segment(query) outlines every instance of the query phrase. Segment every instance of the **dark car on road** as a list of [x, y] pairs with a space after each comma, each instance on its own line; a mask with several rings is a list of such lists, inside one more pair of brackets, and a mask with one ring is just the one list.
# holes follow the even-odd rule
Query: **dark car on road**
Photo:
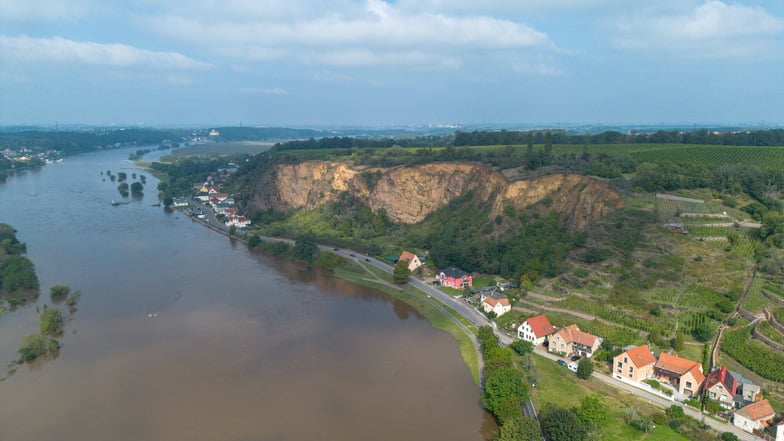
[[356, 257], [355, 254], [351, 253], [353, 254], [350, 254], [350, 257]]
[[368, 258], [363, 259], [367, 262], [370, 262], [370, 259]]
[[564, 360], [560, 359], [556, 361], [557, 363], [558, 364], [562, 366], [567, 367], [567, 363]]

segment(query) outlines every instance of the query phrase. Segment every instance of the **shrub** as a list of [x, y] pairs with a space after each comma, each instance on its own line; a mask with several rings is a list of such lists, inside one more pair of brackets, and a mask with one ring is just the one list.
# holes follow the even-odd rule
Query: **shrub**
[[25, 336], [19, 350], [21, 362], [28, 362], [33, 360], [40, 356], [50, 355], [56, 353], [59, 349], [59, 342], [56, 340], [40, 334], [32, 333]]
[[39, 315], [40, 321], [39, 325], [40, 327], [41, 333], [49, 335], [58, 335], [62, 333], [65, 320], [63, 315], [58, 308], [52, 307], [46, 307], [45, 304], [44, 311]]
[[666, 415], [670, 417], [670, 418], [677, 419], [683, 418], [685, 415], [684, 409], [681, 406], [677, 405], [671, 405], [666, 411]]

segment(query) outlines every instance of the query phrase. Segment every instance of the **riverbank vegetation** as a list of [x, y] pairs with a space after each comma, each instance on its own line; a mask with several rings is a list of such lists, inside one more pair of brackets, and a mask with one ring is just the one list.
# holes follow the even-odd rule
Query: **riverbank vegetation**
[[13, 309], [36, 300], [38, 296], [39, 284], [33, 263], [25, 256], [26, 246], [17, 239], [15, 229], [7, 224], [0, 224], [0, 305], [5, 309]]

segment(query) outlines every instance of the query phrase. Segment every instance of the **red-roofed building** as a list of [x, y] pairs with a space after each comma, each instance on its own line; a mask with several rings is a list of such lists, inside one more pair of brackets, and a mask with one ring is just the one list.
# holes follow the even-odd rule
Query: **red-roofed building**
[[452, 267], [441, 270], [436, 276], [441, 286], [445, 286], [460, 289], [472, 286], [472, 276], [466, 272], [453, 267]]
[[543, 344], [549, 336], [555, 333], [555, 329], [544, 314], [538, 316], [532, 317], [523, 322], [518, 328], [518, 337], [523, 340], [533, 343], [535, 346]]
[[702, 372], [702, 367], [701, 363], [665, 353], [661, 353], [658, 360], [655, 365], [654, 372], [655, 377], [660, 380], [669, 382], [680, 394], [691, 397], [696, 396], [699, 392], [705, 378]]
[[706, 379], [704, 389], [709, 399], [717, 401], [723, 406], [729, 408], [733, 407], [734, 400], [738, 387], [738, 382], [727, 369], [724, 365], [719, 369], [709, 373]]
[[613, 358], [613, 376], [619, 379], [625, 379], [636, 382], [652, 377], [655, 364], [657, 360], [646, 344], [626, 351]]
[[767, 400], [762, 400], [750, 404], [736, 411], [733, 418], [733, 424], [741, 429], [750, 433], [754, 433], [754, 431], [763, 431], [772, 421], [775, 417], [776, 413]]
[[423, 265], [419, 258], [415, 254], [405, 251], [403, 251], [398, 259], [409, 263], [408, 267], [411, 272]]
[[511, 311], [511, 306], [507, 298], [499, 298], [497, 299], [488, 295], [481, 303], [481, 305], [485, 313], [494, 312], [497, 318], [499, 317], [507, 312]]
[[550, 339], [548, 350], [550, 352], [568, 355], [575, 354], [584, 357], [591, 357], [595, 351], [599, 349], [602, 339], [591, 334], [582, 331], [574, 324], [562, 329], [555, 333]]

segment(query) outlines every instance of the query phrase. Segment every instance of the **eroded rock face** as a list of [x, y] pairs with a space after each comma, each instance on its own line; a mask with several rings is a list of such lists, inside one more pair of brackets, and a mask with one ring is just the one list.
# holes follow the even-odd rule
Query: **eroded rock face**
[[430, 213], [445, 205], [454, 198], [471, 190], [481, 199], [491, 202], [494, 215], [502, 212], [504, 206], [511, 205], [519, 209], [549, 198], [550, 208], [567, 214], [570, 227], [579, 228], [606, 215], [623, 204], [621, 196], [605, 183], [583, 175], [552, 174], [528, 180], [510, 181], [500, 173], [482, 165], [455, 163], [438, 163], [387, 169], [366, 169], [358, 171], [343, 163], [310, 161], [302, 163], [278, 165], [272, 175], [258, 178], [249, 208], [256, 209], [272, 207], [276, 209], [301, 208], [311, 209], [320, 204], [335, 199], [340, 192], [347, 191], [366, 203], [375, 211], [383, 208], [392, 222], [419, 223]]

